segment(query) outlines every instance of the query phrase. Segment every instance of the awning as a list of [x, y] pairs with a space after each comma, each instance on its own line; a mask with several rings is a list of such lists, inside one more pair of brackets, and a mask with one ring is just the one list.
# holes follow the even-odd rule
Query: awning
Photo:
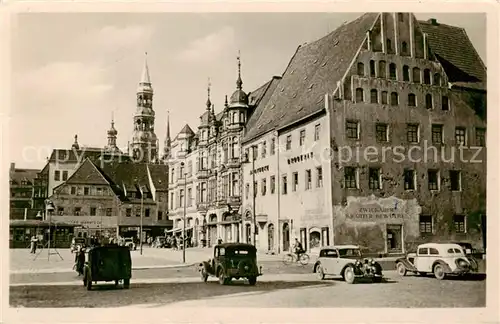
[[[166, 233], [175, 233], [182, 232], [183, 230], [183, 228], [177, 228], [173, 229], [166, 231]], [[190, 227], [186, 227], [185, 231], [186, 230], [187, 231], [193, 228], [191, 225]]]

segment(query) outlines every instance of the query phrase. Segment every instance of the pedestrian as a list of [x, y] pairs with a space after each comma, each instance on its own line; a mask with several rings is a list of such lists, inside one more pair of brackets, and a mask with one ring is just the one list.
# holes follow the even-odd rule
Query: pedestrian
[[30, 246], [31, 248], [30, 253], [31, 253], [35, 254], [36, 252], [37, 244], [37, 240], [36, 236], [33, 235], [31, 238]]

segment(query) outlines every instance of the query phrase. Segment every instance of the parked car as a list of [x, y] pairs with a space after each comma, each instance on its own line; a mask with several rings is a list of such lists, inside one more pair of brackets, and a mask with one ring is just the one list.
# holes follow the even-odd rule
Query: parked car
[[339, 245], [335, 246], [328, 246], [320, 248], [319, 257], [313, 268], [313, 272], [317, 274], [319, 279], [323, 280], [327, 275], [332, 276], [341, 276], [346, 282], [351, 284], [356, 282], [357, 279], [365, 278], [370, 279], [374, 282], [381, 282], [383, 277], [381, 264], [370, 258], [363, 258], [360, 247], [356, 245]]
[[92, 282], [96, 283], [99, 281], [114, 281], [117, 286], [121, 280], [125, 289], [129, 288], [132, 275], [132, 263], [129, 248], [114, 244], [112, 245], [99, 246], [89, 249], [88, 254], [88, 259], [85, 263], [83, 277], [83, 284], [88, 290], [92, 290]]
[[70, 252], [73, 253], [76, 251], [80, 250], [82, 248], [86, 247], [87, 243], [85, 238], [77, 237], [78, 238], [73, 238], [70, 247]]
[[223, 244], [219, 244], [214, 247], [214, 253], [213, 258], [199, 264], [201, 277], [204, 282], [206, 282], [209, 276], [214, 276], [219, 278], [219, 284], [224, 285], [229, 284], [233, 278], [237, 280], [241, 278], [247, 278], [250, 285], [255, 285], [257, 281], [257, 277], [262, 275], [261, 267], [258, 269], [257, 260], [257, 251], [254, 245], [242, 243], [225, 243]]
[[473, 248], [471, 243], [461, 242], [452, 242], [461, 246], [464, 252], [464, 253], [468, 260], [471, 264], [471, 270], [475, 272], [478, 271], [478, 263], [477, 258], [482, 258], [482, 254], [475, 249]]
[[129, 248], [131, 250], [136, 250], [137, 248], [137, 247], [134, 241], [133, 242], [133, 238], [125, 238], [124, 241], [124, 246]]
[[448, 275], [466, 275], [472, 271], [472, 267], [461, 246], [457, 244], [447, 243], [426, 243], [418, 246], [416, 253], [408, 253], [406, 257], [397, 259], [396, 262], [396, 268], [399, 275], [404, 276], [409, 272], [418, 273], [422, 275], [433, 273], [436, 278], [440, 280], [444, 279]]

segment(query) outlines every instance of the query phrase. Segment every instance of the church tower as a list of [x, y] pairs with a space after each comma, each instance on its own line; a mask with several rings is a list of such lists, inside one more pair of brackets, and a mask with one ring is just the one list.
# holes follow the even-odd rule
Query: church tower
[[158, 159], [158, 142], [157, 137], [154, 131], [155, 113], [153, 109], [153, 89], [151, 83], [149, 71], [147, 63], [147, 59], [145, 59], [144, 67], [139, 85], [137, 91], [137, 107], [133, 118], [134, 126], [132, 141], [130, 145], [130, 149], [134, 162], [155, 163]]
[[164, 141], [163, 158], [165, 164], [170, 157], [171, 151], [171, 145], [170, 128], [169, 117], [169, 113], [167, 110], [167, 125], [166, 136]]
[[105, 149], [108, 152], [120, 152], [120, 151], [116, 144], [117, 137], [117, 133], [118, 133], [114, 126], [114, 116], [112, 115], [111, 123], [111, 127], [110, 128], [107, 132], [108, 143]]

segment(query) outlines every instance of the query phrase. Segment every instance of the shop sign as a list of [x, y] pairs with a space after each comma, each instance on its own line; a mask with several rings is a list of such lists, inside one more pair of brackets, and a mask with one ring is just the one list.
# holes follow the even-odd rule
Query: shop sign
[[261, 167], [257, 168], [253, 169], [255, 170], [250, 170], [250, 175], [264, 172], [267, 171], [269, 171], [269, 167], [268, 165], [266, 166]]
[[345, 218], [356, 221], [365, 221], [369, 222], [380, 221], [402, 221], [406, 219], [413, 219], [420, 214], [421, 209], [415, 199], [409, 200], [404, 200], [394, 197], [384, 198], [380, 198], [373, 196], [367, 197], [348, 197], [348, 203], [345, 209]]

